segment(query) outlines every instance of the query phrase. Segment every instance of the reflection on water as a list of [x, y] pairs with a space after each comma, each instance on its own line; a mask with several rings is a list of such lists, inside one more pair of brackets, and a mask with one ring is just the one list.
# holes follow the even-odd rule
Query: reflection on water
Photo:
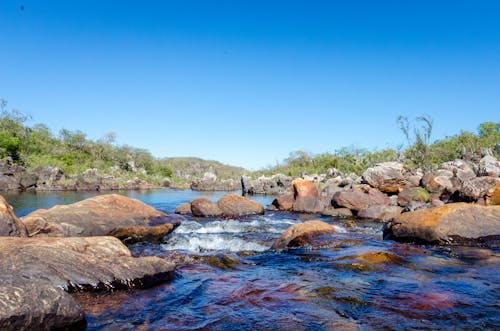
[[[500, 251], [495, 249], [466, 248], [462, 247], [444, 248], [403, 244], [381, 240], [380, 223], [357, 221], [357, 227], [346, 227], [344, 221], [331, 218], [321, 218], [336, 226], [339, 231], [322, 249], [296, 249], [280, 252], [273, 252], [268, 250], [275, 238], [290, 225], [316, 216], [270, 212], [265, 215], [232, 220], [188, 218], [160, 244], [136, 244], [130, 248], [135, 256], [154, 255], [175, 262], [178, 266], [176, 279], [169, 283], [149, 289], [100, 294], [81, 293], [77, 296], [86, 311], [89, 330], [267, 330], [372, 330], [423, 330], [468, 329], [495, 330], [500, 324]], [[93, 194], [69, 192], [14, 196], [7, 197], [19, 214], [25, 214], [34, 208], [49, 207], [56, 203], [70, 203]], [[170, 213], [179, 204], [207, 194], [189, 191], [157, 190], [142, 192], [123, 192], [129, 196], [134, 197]], [[270, 203], [271, 197], [259, 198], [265, 204]], [[215, 201], [222, 193], [215, 193], [209, 197]]]

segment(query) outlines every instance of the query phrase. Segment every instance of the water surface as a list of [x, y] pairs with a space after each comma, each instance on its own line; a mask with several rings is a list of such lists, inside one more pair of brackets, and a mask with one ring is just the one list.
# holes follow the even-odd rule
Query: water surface
[[[320, 218], [336, 226], [338, 233], [325, 241], [324, 247], [315, 249], [306, 248], [283, 251], [269, 251], [271, 244], [288, 226], [317, 216], [266, 211], [266, 215], [237, 219], [205, 219], [189, 218], [160, 244], [137, 244], [130, 247], [135, 256], [156, 255], [178, 264], [177, 276], [172, 282], [148, 289], [99, 294], [82, 293], [77, 296], [86, 311], [89, 330], [327, 330], [442, 330], [446, 329], [493, 330], [500, 327], [500, 250], [459, 247], [447, 248], [403, 244], [381, 240], [381, 223], [356, 220], [356, 226], [352, 227], [345, 220], [333, 218]], [[36, 208], [46, 208], [58, 203], [69, 203], [97, 194], [66, 192], [14, 195], [5, 197], [14, 205], [17, 215], [23, 215]], [[172, 212], [176, 206], [199, 196], [207, 196], [215, 201], [224, 193], [208, 194], [190, 191], [165, 190], [120, 193], [139, 199], [165, 212]], [[268, 204], [272, 197], [259, 197], [259, 203]]]

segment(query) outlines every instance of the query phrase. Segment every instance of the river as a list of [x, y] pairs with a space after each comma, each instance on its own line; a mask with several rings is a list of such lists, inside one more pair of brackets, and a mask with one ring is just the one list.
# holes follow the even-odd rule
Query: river
[[[198, 219], [189, 217], [160, 244], [136, 244], [129, 247], [135, 256], [155, 255], [177, 263], [177, 275], [174, 281], [148, 289], [102, 293], [81, 293], [76, 295], [87, 313], [88, 330], [380, 330], [417, 330], [472, 329], [491, 330], [500, 328], [500, 249], [456, 247], [451, 248], [404, 244], [381, 240], [382, 223], [355, 220], [355, 225], [347, 220], [309, 215], [267, 211], [266, 214], [237, 220], [225, 219]], [[293, 249], [279, 252], [268, 250], [274, 240], [290, 225], [317, 217], [335, 226], [338, 233], [320, 249]], [[22, 216], [37, 208], [47, 208], [56, 204], [75, 202], [99, 193], [62, 192], [50, 193], [4, 195], [13, 206], [18, 216]], [[215, 201], [224, 193], [208, 193], [164, 189], [139, 192], [127, 191], [120, 193], [140, 200], [168, 213], [172, 213], [176, 206], [199, 196], [206, 196]], [[264, 205], [271, 203], [271, 197], [253, 197]]]

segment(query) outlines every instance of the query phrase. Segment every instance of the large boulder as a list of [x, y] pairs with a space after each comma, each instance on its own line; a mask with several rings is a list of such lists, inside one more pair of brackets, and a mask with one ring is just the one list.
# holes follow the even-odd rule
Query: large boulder
[[456, 160], [443, 163], [441, 166], [444, 169], [452, 172], [456, 178], [457, 177], [462, 182], [469, 179], [476, 177], [476, 174], [474, 170], [472, 165], [466, 161], [461, 159], [456, 159]]
[[500, 205], [500, 182], [497, 182], [495, 186], [495, 187], [489, 190], [488, 195], [487, 204], [490, 205]]
[[439, 196], [446, 190], [451, 192], [455, 190], [456, 186], [452, 180], [454, 176], [451, 171], [442, 171], [437, 173], [427, 173], [422, 177], [421, 184], [426, 190]]
[[12, 207], [7, 202], [1, 195], [0, 198], [0, 236], [9, 236], [26, 237], [27, 233], [25, 225], [19, 219], [15, 214]]
[[458, 190], [460, 199], [469, 202], [473, 202], [486, 199], [490, 190], [494, 188], [496, 184], [500, 182], [500, 178], [485, 176], [483, 177], [478, 177], [467, 180], [463, 182], [461, 188]]
[[22, 218], [23, 223], [26, 225], [30, 236], [64, 236], [68, 237], [73, 236], [79, 237], [90, 236], [101, 236], [108, 235], [118, 230], [127, 228], [151, 226], [157, 225], [168, 222], [168, 216], [152, 207], [143, 203], [138, 200], [129, 198], [118, 194], [109, 194], [94, 197], [68, 205], [58, 205], [48, 209], [40, 209], [33, 212]]
[[280, 237], [276, 239], [271, 248], [272, 249], [283, 249], [289, 247], [299, 247], [314, 244], [314, 243], [318, 237], [331, 234], [336, 233], [335, 228], [331, 225], [318, 220], [313, 220], [295, 224], [284, 231]]
[[134, 258], [126, 247], [116, 238], [104, 237], [68, 238], [22, 238], [4, 237], [0, 238], [0, 330], [31, 330], [74, 329], [76, 323], [80, 327], [84, 324], [82, 308], [70, 296], [62, 291], [99, 290], [150, 286], [171, 279], [174, 275], [174, 265], [160, 258], [154, 257]]
[[369, 206], [378, 205], [390, 205], [391, 202], [388, 196], [376, 189], [366, 186], [361, 185], [347, 190], [338, 192], [334, 194], [332, 198], [332, 202], [335, 207], [345, 207], [355, 211], [357, 211], [368, 208]]
[[287, 211], [292, 210], [294, 202], [295, 201], [293, 193], [287, 193], [289, 194], [284, 194], [279, 196], [273, 200], [272, 205], [273, 205], [278, 209], [283, 211]]
[[407, 187], [409, 183], [408, 178], [411, 174], [410, 170], [402, 164], [397, 162], [385, 162], [376, 165], [365, 170], [362, 175], [364, 181], [373, 187], [385, 193], [396, 193]]
[[185, 215], [191, 214], [191, 203], [189, 202], [185, 203], [184, 203], [176, 207], [176, 208], [174, 211], [174, 213], [178, 214]]
[[461, 203], [452, 203], [440, 207], [428, 209], [423, 209], [401, 214], [393, 220], [386, 224], [384, 231], [384, 238], [402, 241], [413, 241], [440, 244], [474, 240], [483, 240], [486, 238], [493, 238], [500, 235], [500, 206], [490, 206], [486, 207], [473, 204]]
[[403, 208], [397, 206], [377, 205], [373, 205], [363, 209], [358, 212], [357, 216], [361, 218], [365, 218], [380, 221], [386, 221], [396, 217], [402, 212]]
[[494, 156], [490, 155], [486, 155], [480, 160], [479, 165], [479, 174], [481, 175], [495, 177], [500, 177], [500, 161], [497, 160]]
[[296, 179], [292, 181], [291, 185], [293, 194], [295, 199], [302, 198], [313, 198], [318, 197], [319, 193], [317, 188], [315, 184], [309, 181], [304, 180], [300, 179]]
[[242, 190], [243, 194], [247, 194], [252, 195], [257, 194], [272, 195], [276, 195], [283, 194], [289, 192], [291, 183], [293, 178], [282, 174], [277, 174], [270, 177], [262, 176], [254, 180], [248, 177], [244, 176], [241, 178]]
[[226, 216], [240, 216], [258, 214], [264, 214], [264, 207], [260, 203], [236, 194], [231, 193], [225, 195], [221, 197], [217, 203], [217, 205], [222, 212]]
[[193, 200], [190, 202], [192, 215], [194, 216], [201, 217], [208, 217], [221, 216], [222, 212], [219, 207], [210, 200], [206, 198], [198, 198]]
[[45, 331], [54, 330], [85, 330], [86, 323], [83, 310], [79, 303], [70, 294], [59, 288], [54, 287], [48, 283], [27, 281], [20, 278], [7, 280], [3, 279], [0, 285], [0, 329], [7, 331], [22, 331], [41, 330]]

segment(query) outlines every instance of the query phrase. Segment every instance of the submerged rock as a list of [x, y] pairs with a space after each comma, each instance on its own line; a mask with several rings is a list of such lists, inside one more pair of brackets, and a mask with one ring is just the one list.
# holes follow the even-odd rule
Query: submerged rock
[[217, 205], [222, 212], [226, 216], [239, 216], [259, 214], [264, 214], [264, 208], [261, 204], [257, 202], [239, 195], [230, 193], [225, 195], [221, 197], [217, 203]]
[[318, 220], [311, 220], [303, 223], [295, 224], [286, 229], [279, 238], [276, 239], [271, 248], [272, 249], [283, 249], [289, 247], [299, 247], [313, 244], [318, 237], [325, 235], [336, 233], [335, 228], [331, 225]]
[[113, 231], [124, 228], [128, 228], [136, 226], [147, 226], [162, 219], [168, 219], [167, 215], [137, 200], [116, 194], [109, 194], [94, 197], [71, 204], [67, 205], [58, 205], [48, 209], [39, 209], [29, 214], [21, 219], [26, 226], [30, 236], [74, 236], [78, 237], [83, 236], [92, 236], [107, 235]]
[[27, 231], [25, 225], [21, 221], [15, 214], [12, 207], [7, 202], [1, 195], [0, 198], [0, 236], [6, 236], [27, 237]]
[[412, 241], [442, 244], [467, 241], [483, 241], [491, 237], [495, 242], [496, 237], [500, 236], [500, 206], [490, 206], [486, 207], [473, 204], [461, 203], [454, 203], [445, 205], [441, 207], [417, 210], [412, 212], [404, 213], [387, 223], [384, 229], [384, 239], [393, 239], [399, 241]]
[[24, 238], [0, 237], [0, 330], [50, 330], [58, 328], [72, 328], [84, 324], [82, 309], [74, 299], [63, 291], [90, 290], [99, 290], [115, 288], [128, 288], [149, 286], [172, 278], [175, 266], [158, 257], [146, 257], [136, 258], [132, 257], [129, 250], [117, 238], [101, 236], [103, 237], [69, 238]]

